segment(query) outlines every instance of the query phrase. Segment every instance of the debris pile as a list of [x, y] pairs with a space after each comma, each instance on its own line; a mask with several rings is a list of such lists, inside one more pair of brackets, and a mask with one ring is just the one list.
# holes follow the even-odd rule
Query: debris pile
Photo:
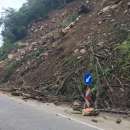
[[[96, 100], [95, 107], [110, 110], [117, 109], [121, 110], [125, 110], [130, 109], [130, 99], [129, 95], [130, 91], [130, 80], [128, 76], [129, 72], [126, 73], [124, 68], [121, 67], [120, 54], [118, 51], [118, 46], [128, 39], [130, 28], [130, 9], [128, 0], [90, 0], [89, 2], [91, 5], [91, 10], [87, 12], [86, 5], [84, 8], [82, 1], [78, 0], [69, 4], [63, 9], [52, 12], [47, 20], [42, 20], [36, 21], [30, 26], [28, 31], [28, 35], [22, 42], [23, 44], [18, 43], [22, 46], [17, 50], [9, 54], [7, 63], [4, 70], [5, 72], [1, 79], [8, 77], [7, 83], [1, 86], [7, 91], [11, 91], [13, 95], [19, 95], [25, 98], [31, 98], [39, 100], [45, 102], [53, 102], [57, 104], [61, 102], [72, 102], [76, 100], [83, 102], [83, 95], [84, 87], [82, 79], [83, 79], [83, 75], [86, 70], [91, 70], [93, 74], [94, 80], [93, 87], [96, 87], [97, 91], [95, 95]], [[11, 68], [15, 66], [15, 70], [9, 78], [7, 68]], [[80, 9], [80, 15], [78, 14]], [[11, 67], [7, 66], [11, 64]]]

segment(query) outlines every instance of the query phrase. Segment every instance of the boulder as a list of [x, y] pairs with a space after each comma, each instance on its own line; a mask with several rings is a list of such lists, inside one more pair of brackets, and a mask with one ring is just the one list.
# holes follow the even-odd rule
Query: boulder
[[86, 49], [81, 49], [80, 52], [81, 54], [85, 54], [86, 53]]

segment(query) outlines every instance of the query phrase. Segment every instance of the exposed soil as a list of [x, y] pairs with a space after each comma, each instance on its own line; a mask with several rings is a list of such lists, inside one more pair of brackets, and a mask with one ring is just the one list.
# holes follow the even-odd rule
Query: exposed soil
[[[116, 53], [115, 49], [116, 45], [121, 43], [127, 39], [130, 29], [130, 13], [129, 0], [90, 0], [89, 6], [90, 8], [90, 12], [81, 14], [79, 20], [70, 28], [67, 31], [63, 36], [62, 31], [63, 27], [61, 23], [65, 20], [70, 16], [76, 13], [77, 14], [79, 9], [82, 2], [78, 0], [67, 5], [64, 9], [60, 9], [53, 12], [49, 14], [49, 18], [46, 20], [42, 20], [32, 23], [29, 28], [28, 35], [22, 42], [28, 44], [14, 53], [15, 57], [11, 62], [18, 60], [22, 62], [16, 69], [16, 70], [11, 76], [6, 84], [0, 86], [4, 86], [4, 89], [11, 91], [15, 95], [22, 95], [28, 98], [32, 98], [46, 102], [72, 102], [78, 99], [83, 100], [81, 95], [82, 91], [81, 85], [83, 87], [82, 80], [83, 75], [86, 70], [91, 70], [95, 78], [95, 83], [98, 79], [100, 82], [100, 95], [98, 100], [98, 104], [100, 108], [113, 108], [125, 110], [130, 109], [130, 100], [129, 96], [130, 90], [128, 74], [122, 73], [117, 66], [117, 60], [120, 56]], [[110, 76], [104, 74], [104, 72], [109, 69], [111, 69]], [[36, 52], [39, 51], [38, 55], [31, 55]], [[99, 75], [97, 75], [96, 66], [98, 70]], [[10, 61], [6, 62], [9, 63]]]

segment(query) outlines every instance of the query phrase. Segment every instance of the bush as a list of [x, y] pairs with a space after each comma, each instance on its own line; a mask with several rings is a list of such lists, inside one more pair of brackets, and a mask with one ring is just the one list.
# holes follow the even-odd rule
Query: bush
[[12, 62], [5, 67], [5, 71], [3, 79], [0, 81], [3, 83], [7, 82], [12, 74], [14, 73], [17, 67], [21, 65], [21, 61], [15, 61], [13, 62]]
[[5, 26], [2, 32], [2, 35], [4, 39], [4, 42], [8, 42], [6, 41], [12, 42], [12, 43], [17, 41], [21, 39], [26, 36], [27, 30], [28, 25], [34, 20], [36, 20], [40, 18], [45, 18], [47, 17], [49, 12], [55, 9], [62, 7], [67, 3], [72, 1], [74, 0], [27, 0], [27, 2], [18, 10], [20, 11], [15, 11], [14, 9], [10, 8], [6, 10], [5, 11], [4, 15], [1, 19], [0, 17], [0, 24]]
[[118, 72], [122, 73], [121, 74], [121, 75], [125, 75], [124, 76], [129, 78], [130, 80], [130, 75], [129, 77], [130, 73], [129, 71], [130, 69], [130, 37], [122, 43], [118, 45], [115, 49], [117, 52], [117, 64]]
[[[3, 38], [4, 42], [4, 44], [2, 48], [0, 50], [0, 60], [5, 59], [10, 51], [16, 46], [14, 43], [19, 40], [25, 37], [27, 33], [27, 29], [29, 25], [30, 24], [34, 21], [42, 18], [43, 19], [47, 18], [49, 12], [56, 9], [63, 7], [66, 4], [74, 0], [27, 0], [27, 2], [17, 11], [11, 8], [5, 10], [4, 14], [0, 19], [0, 26], [1, 24], [3, 28], [2, 33]], [[71, 19], [70, 21], [72, 21]]]
[[8, 55], [12, 50], [17, 48], [18, 46], [15, 44], [9, 43], [11, 42], [8, 42], [4, 43], [4, 44], [0, 49], [0, 60], [5, 60], [3, 59], [7, 58]]

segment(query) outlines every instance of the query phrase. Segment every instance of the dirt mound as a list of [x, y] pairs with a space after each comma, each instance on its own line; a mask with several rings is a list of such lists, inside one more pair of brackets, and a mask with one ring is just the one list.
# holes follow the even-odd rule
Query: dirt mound
[[[98, 90], [99, 95], [97, 99], [99, 107], [106, 108], [115, 108], [126, 109], [130, 107], [129, 98], [129, 83], [130, 79], [128, 77], [129, 73], [122, 69], [120, 65], [120, 55], [116, 49], [118, 45], [127, 40], [130, 29], [130, 6], [128, 0], [90, 0], [87, 4], [90, 8], [90, 12], [84, 14], [84, 13], [79, 16], [78, 11], [80, 7], [83, 3], [80, 1], [76, 1], [69, 4], [63, 9], [55, 11], [50, 14], [48, 19], [43, 21], [34, 22], [28, 31], [28, 36], [22, 42], [26, 43], [23, 47], [17, 50], [18, 51], [12, 54], [16, 56], [14, 56], [9, 63], [17, 63], [16, 69], [8, 80], [8, 84], [13, 92], [22, 94], [25, 93], [30, 95], [28, 96], [41, 100], [48, 101], [69, 101], [71, 102], [77, 99], [82, 100], [83, 85], [82, 80], [83, 75], [86, 70], [91, 70], [93, 74], [94, 78], [94, 86], [96, 86]], [[62, 33], [64, 29], [67, 33]]]

